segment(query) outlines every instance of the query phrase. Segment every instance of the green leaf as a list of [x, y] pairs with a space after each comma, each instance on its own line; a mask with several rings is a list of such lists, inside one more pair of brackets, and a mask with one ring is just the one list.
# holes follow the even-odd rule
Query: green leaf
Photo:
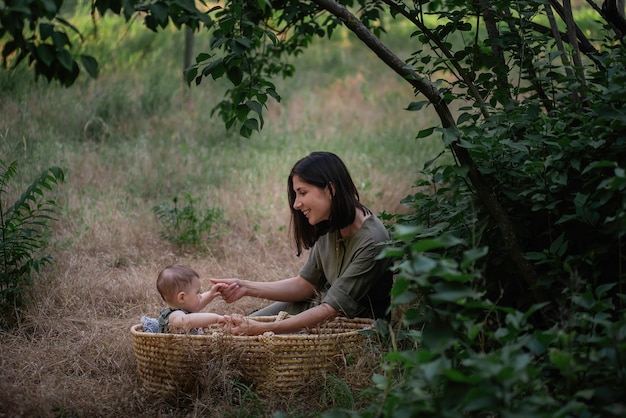
[[472, 120], [473, 116], [471, 113], [465, 112], [460, 114], [456, 121], [457, 125], [460, 125], [467, 121]]
[[55, 52], [52, 46], [48, 44], [42, 44], [37, 46], [36, 50], [37, 54], [37, 58], [44, 64], [47, 66], [51, 65], [55, 57]]
[[211, 75], [214, 80], [222, 76], [225, 72], [225, 67], [222, 59], [220, 58], [213, 61], [208, 64], [208, 65], [203, 68], [202, 73], [205, 76]]
[[596, 296], [598, 299], [605, 297], [610, 290], [614, 288], [618, 284], [615, 282], [611, 282], [613, 283], [608, 283], [599, 285], [595, 290]]
[[40, 23], [39, 27], [39, 31], [41, 36], [41, 40], [45, 40], [49, 38], [54, 32], [54, 25], [53, 25], [49, 23]]
[[457, 282], [440, 282], [433, 285], [433, 288], [435, 292], [428, 296], [430, 300], [437, 302], [449, 302], [458, 303], [458, 302], [468, 298], [474, 299], [479, 297], [480, 293], [469, 287]]
[[89, 75], [93, 78], [97, 78], [99, 69], [98, 67], [98, 63], [94, 57], [87, 55], [81, 55], [80, 58], [83, 66]]
[[419, 131], [416, 137], [416, 139], [419, 139], [427, 137], [431, 135], [435, 129], [435, 127], [431, 127], [431, 128], [424, 129]]
[[433, 271], [437, 266], [437, 262], [430, 258], [425, 256], [420, 255], [413, 258], [410, 263], [411, 268], [414, 272], [419, 273], [427, 273]]
[[234, 84], [232, 85], [238, 86], [240, 85], [243, 79], [243, 73], [239, 67], [229, 67], [226, 72], [227, 74], [228, 79]]
[[463, 260], [461, 264], [461, 269], [465, 269], [474, 264], [478, 259], [482, 258], [488, 254], [488, 246], [477, 248], [473, 248], [463, 252]]
[[445, 241], [439, 238], [433, 238], [431, 239], [423, 239], [416, 242], [411, 245], [411, 250], [418, 252], [423, 252], [430, 251], [436, 249], [444, 248], [448, 245]]
[[150, 4], [147, 8], [152, 15], [155, 21], [159, 26], [164, 27], [167, 25], [169, 17], [168, 12], [168, 8], [164, 4], [159, 2], [159, 3]]
[[374, 385], [382, 389], [386, 388], [388, 384], [388, 379], [384, 375], [376, 373], [374, 373], [372, 377], [372, 382], [373, 380]]
[[52, 39], [55, 46], [57, 50], [61, 50], [65, 48], [67, 46], [72, 46], [68, 37], [65, 33], [56, 31], [53, 31], [52, 35]]
[[424, 106], [426, 106], [430, 105], [430, 102], [428, 101], [422, 101], [418, 102], [411, 102], [406, 109], [406, 110], [411, 111], [417, 111], [421, 110]]
[[262, 115], [262, 106], [259, 102], [255, 101], [248, 101], [247, 103], [246, 101], [246, 106], [251, 110], [259, 115], [259, 116]]
[[428, 381], [435, 381], [439, 376], [443, 375], [444, 371], [447, 370], [447, 364], [445, 360], [440, 357], [430, 362], [421, 365], [421, 369], [424, 375], [424, 378]]
[[432, 323], [426, 324], [422, 333], [424, 346], [429, 349], [436, 351], [442, 351], [450, 347], [456, 343], [453, 330], [447, 322], [433, 321]]
[[565, 240], [564, 232], [560, 235], [559, 235], [555, 241], [551, 243], [550, 248], [550, 253], [562, 257], [565, 252], [567, 249], [568, 245], [568, 241]]
[[559, 350], [555, 348], [551, 348], [549, 354], [549, 358], [551, 363], [556, 367], [563, 373], [566, 375], [569, 375], [572, 362], [573, 362], [573, 354], [569, 353]]
[[266, 93], [272, 97], [278, 102], [282, 101], [281, 100], [281, 98], [275, 90], [274, 88], [267, 88], [266, 91]]
[[193, 66], [188, 68], [184, 71], [185, 79], [188, 85], [191, 85], [192, 81], [197, 78], [198, 70], [197, 66]]
[[73, 69], [74, 61], [70, 54], [67, 50], [63, 50], [58, 52], [57, 57], [58, 60], [66, 69], [71, 70]]
[[249, 118], [245, 120], [243, 125], [248, 129], [252, 131], [259, 131], [259, 124], [257, 120], [252, 118]]
[[468, 375], [464, 374], [460, 371], [455, 369], [448, 368], [443, 371], [443, 374], [450, 380], [460, 383], [466, 383], [470, 385], [474, 385], [481, 381], [482, 377], [478, 375], [474, 374], [470, 374]]
[[279, 42], [277, 36], [276, 38], [276, 34], [271, 30], [265, 30], [264, 32], [266, 36], [270, 39], [273, 45], [276, 46], [278, 43]]
[[393, 303], [396, 305], [409, 304], [417, 300], [418, 299], [418, 295], [412, 292], [406, 291], [397, 296], [393, 298]]
[[455, 126], [449, 126], [451, 127], [443, 128], [435, 128], [442, 133], [442, 137], [445, 145], [448, 146], [454, 142], [458, 141], [460, 138], [460, 133], [457, 127]]
[[235, 39], [235, 41], [234, 41], [237, 46], [241, 47], [240, 51], [245, 51], [249, 50], [253, 48], [254, 44], [251, 39], [245, 38], [240, 38], [242, 37]]
[[212, 58], [212, 55], [207, 53], [201, 53], [196, 56], [196, 63], [198, 64], [204, 61], [206, 61]]

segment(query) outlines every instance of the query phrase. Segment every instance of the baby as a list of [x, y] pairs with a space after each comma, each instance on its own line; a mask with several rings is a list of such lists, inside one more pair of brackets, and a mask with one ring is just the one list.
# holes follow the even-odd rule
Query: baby
[[227, 286], [222, 284], [213, 284], [209, 291], [202, 293], [199, 274], [192, 269], [181, 265], [170, 265], [161, 271], [157, 279], [157, 289], [167, 306], [162, 310], [158, 319], [159, 333], [185, 333], [198, 334], [199, 330], [212, 324], [227, 322], [230, 317], [213, 313], [201, 312], [220, 292], [221, 288]]

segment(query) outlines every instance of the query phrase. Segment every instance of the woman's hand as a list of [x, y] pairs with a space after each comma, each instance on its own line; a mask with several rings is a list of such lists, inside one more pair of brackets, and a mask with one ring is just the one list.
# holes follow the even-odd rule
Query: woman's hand
[[230, 318], [230, 322], [224, 325], [225, 330], [235, 335], [259, 335], [270, 331], [276, 334], [281, 334], [296, 333], [302, 330], [318, 326], [337, 317], [340, 313], [326, 302], [304, 311], [296, 315], [280, 320], [272, 322], [266, 322], [258, 321], [253, 318], [233, 314]]
[[233, 278], [227, 279], [210, 279], [212, 284], [223, 283], [228, 286], [220, 291], [223, 299], [228, 303], [234, 302], [245, 296], [261, 298], [277, 301], [290, 302], [295, 302], [307, 300], [313, 297], [315, 293], [315, 287], [299, 275], [298, 276], [286, 279], [275, 281], [262, 281], [258, 282]]
[[236, 301], [240, 299], [241, 297], [246, 296], [246, 288], [244, 283], [242, 280], [234, 278], [235, 279], [210, 279], [211, 283], [215, 285], [220, 285], [219, 291], [222, 297], [227, 303], [231, 303]]
[[250, 335], [250, 336], [262, 334], [267, 331], [266, 327], [266, 323], [257, 321], [246, 316], [237, 315], [233, 315], [229, 318], [229, 322], [225, 326], [226, 330], [235, 335]]

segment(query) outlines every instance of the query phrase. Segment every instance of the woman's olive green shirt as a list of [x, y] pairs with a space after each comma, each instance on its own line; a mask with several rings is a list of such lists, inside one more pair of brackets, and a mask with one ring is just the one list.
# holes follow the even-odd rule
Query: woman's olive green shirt
[[390, 238], [387, 229], [377, 217], [370, 215], [353, 235], [342, 239], [337, 231], [330, 232], [320, 237], [311, 249], [307, 260], [300, 271], [300, 275], [313, 285], [322, 295], [322, 302], [327, 303], [337, 310], [344, 316], [351, 318], [358, 317], [386, 318], [390, 300], [390, 292], [392, 284], [392, 273], [390, 269], [390, 259], [376, 259], [384, 245]]

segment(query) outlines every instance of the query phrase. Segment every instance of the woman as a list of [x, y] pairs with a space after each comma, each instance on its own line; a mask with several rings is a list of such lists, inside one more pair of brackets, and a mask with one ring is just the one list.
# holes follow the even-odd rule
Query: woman
[[329, 152], [314, 152], [294, 164], [288, 179], [288, 195], [291, 212], [291, 228], [299, 257], [303, 250], [310, 250], [307, 260], [297, 276], [273, 282], [256, 282], [238, 279], [211, 279], [214, 284], [224, 283], [229, 286], [220, 289], [225, 302], [231, 303], [245, 296], [249, 296], [279, 301], [256, 312], [251, 316], [269, 316], [285, 311], [294, 316], [272, 323], [256, 321], [252, 318], [232, 317], [233, 326], [231, 331], [235, 334], [256, 335], [269, 331], [276, 333], [288, 333], [319, 325], [338, 316], [382, 318], [386, 316], [390, 301], [392, 278], [389, 259], [377, 259], [383, 243], [389, 240], [389, 234], [380, 220], [360, 202], [358, 192], [345, 165], [339, 157]]

